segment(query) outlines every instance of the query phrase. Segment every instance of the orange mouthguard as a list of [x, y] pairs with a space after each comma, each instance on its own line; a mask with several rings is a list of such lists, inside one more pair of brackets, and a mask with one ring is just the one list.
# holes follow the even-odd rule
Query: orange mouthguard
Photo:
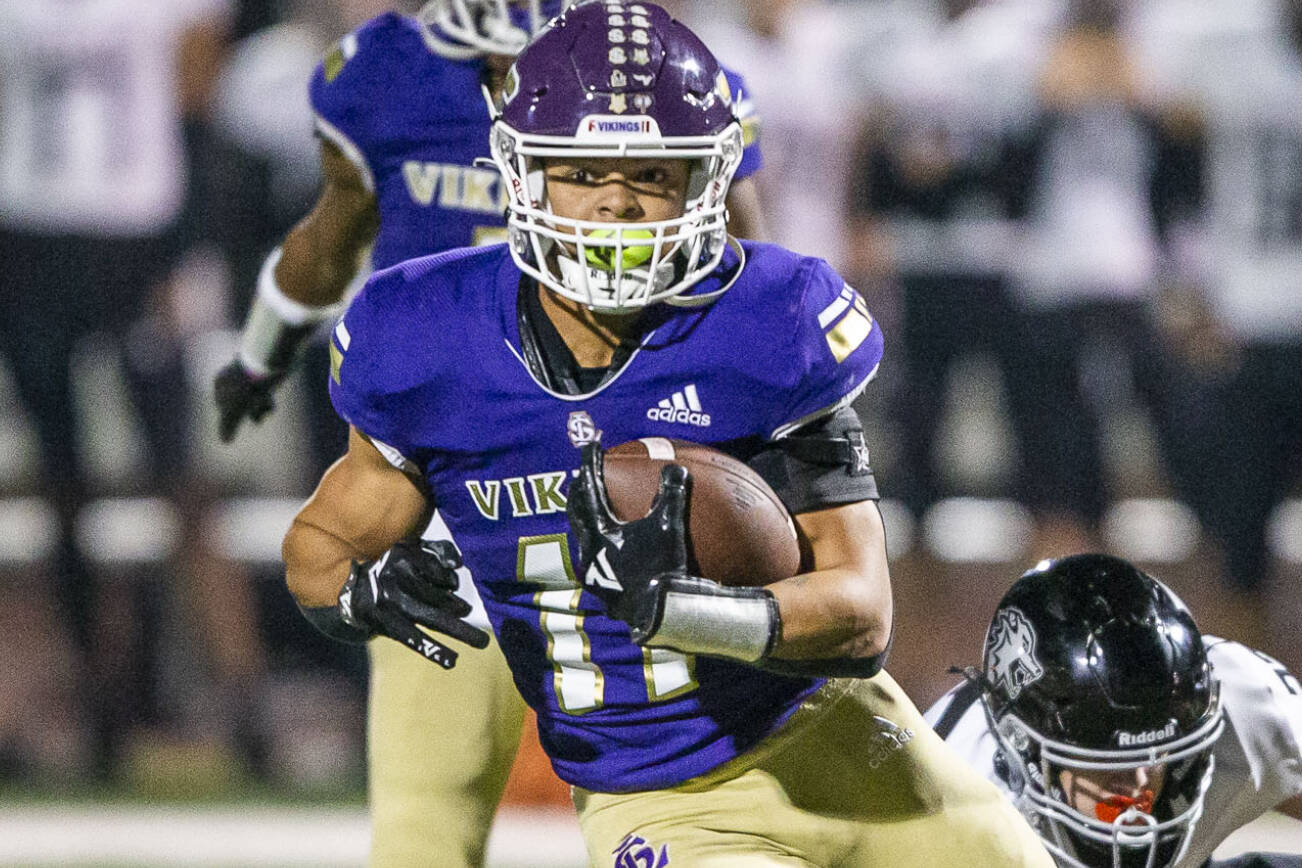
[[1095, 809], [1097, 818], [1104, 822], [1111, 823], [1132, 807], [1146, 814], [1151, 814], [1154, 800], [1154, 793], [1150, 790], [1143, 790], [1138, 798], [1116, 795], [1097, 803]]

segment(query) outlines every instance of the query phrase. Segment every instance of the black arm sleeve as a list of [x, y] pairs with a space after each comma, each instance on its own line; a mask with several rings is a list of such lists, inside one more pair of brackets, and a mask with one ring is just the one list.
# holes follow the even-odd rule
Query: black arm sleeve
[[846, 407], [803, 426], [785, 438], [768, 443], [747, 462], [775, 491], [791, 513], [794, 514], [879, 498], [858, 414], [850, 407]]
[[761, 669], [783, 675], [802, 677], [841, 678], [870, 678], [878, 674], [884, 667], [893, 645], [894, 631], [893, 627], [886, 647], [881, 653], [870, 657], [791, 660], [766, 656], [756, 664]]
[[889, 651], [870, 657], [792, 660], [769, 657], [764, 658], [755, 665], [763, 670], [783, 675], [799, 677], [842, 678], [870, 678], [882, 671]]

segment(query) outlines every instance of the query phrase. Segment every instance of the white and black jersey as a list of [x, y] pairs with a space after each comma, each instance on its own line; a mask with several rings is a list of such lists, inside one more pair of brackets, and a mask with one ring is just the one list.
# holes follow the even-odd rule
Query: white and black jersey
[[1302, 49], [1284, 30], [1283, 4], [1276, 0], [1244, 0], [1230, 4], [1204, 0], [1165, 0], [1154, 4], [1145, 23], [1151, 37], [1150, 60], [1170, 92], [1199, 108], [1205, 120], [1207, 140], [1205, 229], [1200, 257], [1215, 313], [1234, 335], [1246, 341], [1288, 339], [1302, 332], [1302, 111]]
[[[1214, 772], [1202, 815], [1193, 832], [1190, 845], [1178, 868], [1202, 865], [1231, 833], [1302, 791], [1302, 686], [1283, 665], [1266, 655], [1233, 641], [1207, 636], [1203, 638], [1215, 676], [1219, 681], [1227, 727], [1213, 749]], [[926, 712], [925, 717], [950, 746], [1006, 793], [1007, 785], [995, 772], [995, 737], [989, 732], [975, 684], [967, 682], [951, 690]]]
[[184, 199], [186, 176], [178, 91], [177, 53], [183, 31], [203, 21], [223, 19], [231, 7], [229, 0], [98, 0], [71, 3], [52, 0], [5, 0], [0, 3], [0, 199], [0, 224], [9, 229], [50, 234], [73, 233], [96, 237], [137, 237], [155, 234], [175, 219]]

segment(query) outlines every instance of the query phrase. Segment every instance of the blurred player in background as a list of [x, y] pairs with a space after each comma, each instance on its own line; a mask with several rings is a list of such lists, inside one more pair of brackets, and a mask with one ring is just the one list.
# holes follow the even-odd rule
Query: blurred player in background
[[[1008, 794], [1033, 824], [1061, 865], [1090, 868], [1200, 866], [1231, 833], [1274, 808], [1302, 820], [1302, 689], [1288, 669], [1266, 655], [1235, 642], [1202, 635], [1182, 601], [1164, 585], [1122, 559], [1101, 555], [1079, 555], [1045, 562], [1021, 577], [1000, 601], [987, 632], [983, 665], [926, 712], [927, 719], [947, 742]], [[1301, 857], [1261, 857], [1256, 865], [1300, 865]]]
[[[464, 557], [522, 695], [538, 713], [541, 739], [559, 776], [571, 783], [593, 865], [1049, 865], [1047, 854], [1010, 805], [947, 751], [881, 668], [892, 624], [890, 584], [875, 489], [858, 419], [848, 405], [870, 380], [881, 357], [881, 336], [860, 298], [825, 262], [727, 236], [725, 196], [744, 151], [730, 83], [694, 34], [649, 2], [575, 5], [519, 55], [507, 81], [490, 145], [509, 197], [509, 244], [422, 258], [373, 275], [333, 331], [332, 399], [353, 427], [348, 455], [330, 469], [285, 538], [287, 580], [306, 616], [324, 632], [347, 642], [388, 635], [446, 668], [456, 655], [419, 623], [481, 648], [489, 638], [464, 620], [471, 608], [453, 594]], [[811, 571], [764, 588], [728, 588], [687, 574], [682, 535], [687, 481], [680, 466], [667, 467], [651, 516], [622, 525], [610, 520], [602, 487], [599, 447], [646, 435], [712, 442], [765, 468], [809, 540]], [[703, 409], [678, 422], [646, 412], [682, 393]], [[435, 503], [454, 542], [414, 543]], [[441, 757], [448, 748], [436, 734], [425, 748]]]
[[218, 695], [187, 697], [186, 707], [205, 708], [226, 720], [188, 721], [200, 727], [216, 726], [224, 738], [248, 720], [252, 698], [244, 693], [261, 682], [264, 666], [249, 589], [199, 526], [208, 488], [195, 474], [187, 446], [190, 405], [180, 339], [167, 285], [186, 235], [190, 166], [186, 150], [203, 136], [211, 86], [221, 58], [232, 5], [226, 0], [90, 0], [78, 3], [13, 0], [0, 9], [0, 206], [0, 350], [14, 375], [20, 399], [30, 413], [42, 452], [47, 495], [56, 503], [62, 524], [58, 587], [73, 624], [57, 630], [75, 637], [90, 677], [81, 694], [92, 704], [100, 742], [99, 771], [110, 774], [132, 728], [159, 722], [159, 699], [148, 648], [161, 631], [148, 617], [160, 607], [158, 590], [128, 576], [92, 576], [74, 537], [74, 525], [95, 488], [82, 449], [86, 439], [75, 405], [71, 364], [87, 337], [101, 331], [112, 336], [150, 447], [145, 486], [180, 506], [183, 523], [172, 564], [179, 582], [163, 589], [163, 611], [178, 623], [200, 618], [205, 674], [199, 690]]
[[[370, 247], [371, 266], [385, 268], [412, 257], [505, 239], [506, 186], [495, 169], [476, 165], [476, 158], [487, 157], [490, 117], [483, 90], [498, 93], [511, 59], [563, 4], [558, 0], [506, 3], [501, 0], [437, 0], [413, 17], [384, 14], [342, 39], [326, 56], [312, 80], [309, 96], [316, 113], [324, 184], [315, 207], [286, 237], [265, 263], [237, 358], [218, 375], [215, 386], [223, 440], [231, 440], [244, 419], [258, 420], [272, 408], [272, 395], [317, 325], [332, 315]], [[442, 672], [386, 641], [369, 644], [372, 669], [368, 722], [372, 865], [421, 865], [437, 855], [439, 865], [477, 865], [519, 741], [524, 710], [497, 646], [464, 659], [456, 671]], [[754, 232], [761, 223], [751, 182], [742, 182], [729, 199], [731, 226], [739, 235]], [[742, 176], [759, 168], [758, 143], [743, 156]], [[478, 627], [489, 626], [472, 588], [466, 588]], [[437, 515], [426, 534], [434, 539], [447, 534]], [[733, 93], [745, 92], [740, 78], [729, 72]]]
[[1011, 209], [1023, 223], [1016, 256], [1010, 262], [1015, 292], [1013, 373], [1006, 381], [1021, 437], [1023, 497], [1037, 514], [1036, 550], [1042, 556], [1098, 547], [1099, 526], [1116, 489], [1106, 458], [1119, 407], [1139, 396], [1152, 421], [1167, 474], [1183, 495], [1186, 466], [1202, 456], [1188, 456], [1172, 426], [1172, 398], [1183, 384], [1154, 328], [1154, 310], [1180, 228], [1198, 217], [1200, 151], [1180, 113], [1155, 93], [1148, 72], [1125, 36], [1128, 4], [1115, 0], [1070, 0], [1065, 6], [1065, 23], [1049, 42], [1036, 71], [1034, 119], [1009, 144], [1007, 179]]
[[[1051, 4], [1027, 5], [969, 0], [933, 0], [900, 6], [892, 37], [875, 56], [875, 100], [868, 116], [850, 216], [855, 233], [856, 273], [893, 279], [899, 299], [899, 330], [892, 332], [897, 364], [892, 418], [899, 421], [902, 471], [893, 488], [919, 516], [942, 497], [966, 493], [944, 472], [958, 464], [941, 460], [937, 447], [946, 419], [947, 383], [957, 365], [976, 352], [989, 352], [1007, 386], [1024, 345], [1009, 324], [1015, 319], [1008, 270], [1019, 240], [1010, 212], [1004, 143], [1033, 112], [1032, 76], [1055, 12]], [[1013, 431], [1022, 439], [1026, 414], [1019, 403], [1008, 404]]]
[[790, 249], [826, 259], [834, 268], [844, 269], [849, 253], [844, 215], [854, 139], [861, 118], [864, 76], [858, 36], [858, 19], [868, 15], [819, 0], [741, 0], [737, 4], [681, 3], [686, 22], [697, 30], [726, 67], [761, 61], [745, 67], [751, 93], [761, 109], [767, 170], [757, 181], [773, 241]]
[[1159, 3], [1149, 27], [1166, 38], [1158, 65], [1183, 97], [1202, 108], [1208, 152], [1205, 220], [1191, 277], [1202, 304], [1201, 315], [1188, 316], [1184, 350], [1191, 363], [1222, 382], [1221, 401], [1202, 420], [1213, 492], [1202, 502], [1202, 517], [1225, 549], [1227, 573], [1233, 586], [1261, 593], [1272, 589], [1268, 534], [1272, 511], [1297, 483], [1302, 469], [1302, 241], [1302, 116], [1295, 109], [1302, 97], [1302, 3], [1297, 0], [1251, 0], [1227, 12], [1215, 3], [1186, 4], [1184, 10]]

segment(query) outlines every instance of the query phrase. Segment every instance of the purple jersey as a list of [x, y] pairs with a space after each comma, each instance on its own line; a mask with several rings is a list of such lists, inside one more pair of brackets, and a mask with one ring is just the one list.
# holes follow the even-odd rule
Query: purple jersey
[[627, 625], [606, 615], [601, 601], [583, 590], [574, 570], [578, 555], [565, 515], [566, 491], [580, 461], [579, 445], [595, 426], [608, 446], [641, 437], [674, 437], [717, 445], [746, 438], [771, 439], [849, 402], [872, 377], [882, 353], [881, 334], [858, 295], [824, 262], [768, 245], [745, 243], [750, 259], [732, 289], [702, 310], [658, 306], [646, 312], [657, 324], [616, 376], [586, 395], [563, 395], [544, 389], [524, 362], [516, 308], [521, 276], [504, 245], [455, 251], [407, 262], [372, 276], [333, 332], [331, 396], [341, 416], [373, 440], [391, 461], [421, 474], [465, 559], [521, 693], [538, 714], [541, 739], [560, 778], [600, 792], [666, 788], [708, 771], [746, 751], [781, 724], [821, 682], [775, 675], [732, 661], [641, 648], [631, 641]]
[[[340, 40], [314, 72], [309, 91], [319, 133], [339, 147], [360, 170], [376, 196], [381, 223], [371, 259], [377, 269], [432, 252], [505, 240], [506, 193], [497, 169], [473, 165], [476, 158], [487, 158], [491, 119], [480, 88], [483, 59], [453, 60], [436, 53], [420, 20], [387, 12]], [[726, 71], [744, 127], [755, 129], [751, 103], [740, 76]], [[750, 133], [737, 179], [759, 170], [761, 163], [758, 141]]]

